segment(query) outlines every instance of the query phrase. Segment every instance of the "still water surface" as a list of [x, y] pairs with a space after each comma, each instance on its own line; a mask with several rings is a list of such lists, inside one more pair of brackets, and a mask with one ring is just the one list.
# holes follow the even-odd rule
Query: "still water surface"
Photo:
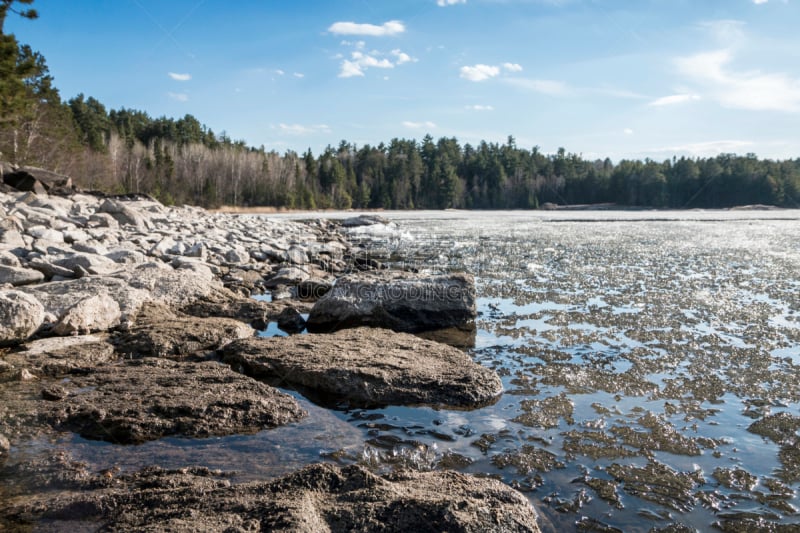
[[[800, 524], [800, 448], [796, 432], [800, 425], [800, 213], [794, 211], [688, 212], [451, 212], [386, 213], [396, 226], [357, 230], [369, 255], [432, 273], [463, 269], [476, 275], [480, 314], [473, 355], [475, 360], [498, 371], [507, 391], [496, 404], [473, 411], [399, 407], [369, 410], [332, 410], [313, 405], [295, 393], [311, 417], [292, 426], [245, 436], [204, 440], [166, 439], [120, 451], [116, 445], [91, 443], [70, 436], [63, 444], [79, 458], [101, 467], [107, 462], [125, 468], [154, 463], [172, 467], [197, 464], [239, 472], [240, 481], [276, 477], [313, 461], [360, 462], [382, 471], [401, 465], [424, 469], [447, 468], [499, 478], [527, 494], [539, 513], [543, 531], [648, 531], [679, 523], [701, 531], [734, 526], [737, 520], [750, 520], [749, 525]], [[782, 420], [779, 430], [753, 429], [752, 423]]]

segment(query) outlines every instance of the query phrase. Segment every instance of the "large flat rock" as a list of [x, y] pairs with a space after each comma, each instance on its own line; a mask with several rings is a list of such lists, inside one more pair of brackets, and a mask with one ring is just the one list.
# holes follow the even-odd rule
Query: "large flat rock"
[[52, 337], [31, 341], [6, 354], [3, 360], [15, 370], [20, 371], [24, 368], [37, 377], [58, 377], [74, 373], [83, 373], [99, 365], [113, 361], [119, 358], [105, 335], [82, 335], [84, 336]]
[[450, 346], [422, 339], [412, 335], [371, 328], [357, 328], [329, 334], [312, 334], [289, 337], [256, 338], [233, 342], [222, 349], [223, 360], [234, 368], [252, 376], [298, 387], [335, 399], [343, 399], [358, 405], [406, 405], [421, 404], [472, 407], [484, 405], [496, 399], [502, 392], [502, 383], [494, 371], [476, 364], [463, 352]]
[[145, 359], [112, 366], [99, 367], [86, 376], [75, 377], [62, 384], [62, 398], [52, 402], [40, 415], [58, 429], [73, 431], [86, 438], [122, 444], [140, 443], [171, 435], [190, 437], [205, 437], [251, 433], [300, 420], [307, 415], [293, 398], [267, 385], [233, 371], [226, 366], [215, 362], [199, 363], [179, 363], [167, 360]]
[[455, 327], [469, 328], [477, 315], [474, 279], [470, 274], [454, 274], [439, 276], [426, 276], [404, 272], [379, 272], [352, 274], [338, 279], [332, 289], [315, 303], [308, 320], [309, 332], [326, 332], [346, 328], [362, 326], [382, 327], [402, 332], [420, 332]]
[[46, 495], [12, 510], [9, 515], [31, 518], [56, 530], [71, 530], [91, 524], [91, 528], [106, 531], [264, 531], [310, 533], [369, 531], [414, 533], [451, 532], [477, 533], [490, 532], [538, 533], [537, 514], [525, 497], [499, 481], [446, 471], [397, 473], [384, 476], [375, 475], [359, 466], [338, 467], [326, 464], [316, 464], [274, 481], [233, 485], [218, 473], [200, 468], [173, 471], [151, 468], [107, 482], [96, 480], [101, 490], [70, 493], [57, 498]]

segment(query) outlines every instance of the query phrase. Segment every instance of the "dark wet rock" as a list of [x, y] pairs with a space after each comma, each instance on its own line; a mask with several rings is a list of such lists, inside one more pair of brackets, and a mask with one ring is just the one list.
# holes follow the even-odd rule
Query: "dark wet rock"
[[566, 423], [570, 425], [574, 424], [573, 413], [574, 405], [572, 401], [567, 398], [565, 394], [540, 400], [525, 400], [520, 403], [520, 408], [525, 412], [512, 420], [529, 427], [548, 429], [558, 427], [560, 419], [564, 419]]
[[758, 517], [747, 517], [743, 518], [732, 518], [719, 520], [713, 523], [714, 528], [724, 533], [751, 533], [755, 532], [764, 533], [796, 533], [800, 530], [800, 526], [797, 524], [782, 523], [764, 518]]
[[124, 444], [135, 444], [171, 435], [190, 437], [206, 437], [255, 432], [297, 421], [307, 415], [293, 398], [269, 386], [237, 373], [215, 362], [185, 364], [166, 360], [146, 359], [113, 366], [99, 367], [86, 376], [76, 376], [64, 385], [70, 395], [40, 415], [57, 429], [74, 431], [85, 438]]
[[375, 531], [432, 532], [446, 531], [472, 533], [488, 531], [524, 533], [539, 531], [536, 513], [523, 496], [500, 482], [452, 472], [400, 473], [379, 477], [358, 466], [338, 467], [326, 464], [315, 464], [275, 481], [232, 485], [222, 473], [200, 469], [164, 470], [154, 467], [132, 474], [122, 475], [106, 488], [90, 492], [43, 497], [9, 512], [20, 521], [26, 517], [29, 524], [44, 523], [63, 531], [90, 523], [95, 528], [112, 531], [267, 531], [316, 532]]
[[[671, 453], [692, 456], [701, 455], [701, 445], [699, 439], [684, 436], [671, 424], [662, 417], [649, 412], [636, 421], [648, 431], [640, 431], [628, 426], [616, 425], [610, 429], [611, 433], [620, 437], [625, 444], [648, 453], [656, 451], [666, 451]], [[713, 447], [716, 443], [711, 439], [701, 441]]]
[[58, 401], [62, 400], [68, 396], [68, 392], [65, 388], [58, 385], [54, 385], [43, 389], [42, 388], [41, 395], [44, 400], [51, 401]]
[[292, 307], [287, 307], [277, 316], [276, 320], [279, 328], [284, 331], [291, 334], [302, 332], [306, 327], [306, 321], [305, 319], [298, 310]]
[[22, 342], [35, 333], [44, 321], [44, 309], [41, 303], [35, 298], [22, 292], [12, 290], [0, 291], [0, 346], [15, 344]]
[[314, 305], [308, 320], [309, 331], [325, 332], [344, 328], [362, 326], [381, 327], [404, 332], [420, 332], [455, 327], [468, 327], [476, 317], [476, 296], [473, 276], [466, 274], [454, 274], [442, 276], [424, 276], [401, 272], [387, 272], [382, 274], [356, 274], [340, 278], [331, 290]]
[[302, 300], [311, 302], [315, 302], [321, 298], [331, 290], [333, 284], [328, 281], [317, 279], [308, 279], [298, 284], [297, 289], [297, 296]]
[[87, 334], [107, 330], [119, 324], [121, 313], [119, 305], [110, 295], [101, 293], [87, 298], [80, 301], [65, 311], [53, 328], [53, 334], [65, 336]]
[[648, 533], [697, 533], [697, 529], [687, 526], [683, 524], [673, 523], [663, 527], [654, 527], [649, 530]]
[[632, 465], [621, 465], [614, 463], [605, 470], [618, 482], [622, 483], [625, 491], [634, 496], [683, 512], [688, 512], [694, 507], [696, 500], [693, 491], [699, 485], [705, 482], [700, 471], [690, 473], [682, 472], [677, 472], [668, 466], [651, 460], [645, 467], [639, 467]]
[[466, 407], [481, 405], [495, 400], [502, 391], [502, 385], [496, 373], [473, 362], [464, 352], [449, 346], [428, 341], [406, 334], [398, 334], [388, 330], [367, 328], [358, 328], [325, 335], [314, 334], [281, 338], [257, 338], [231, 343], [222, 350], [224, 361], [251, 376], [273, 380], [347, 400], [352, 403], [369, 405], [438, 404]]
[[83, 373], [95, 367], [118, 359], [118, 355], [114, 351], [114, 347], [107, 341], [107, 337], [102, 335], [89, 335], [85, 336], [57, 337], [46, 338], [28, 342], [15, 351], [8, 353], [5, 357], [5, 361], [15, 368], [20, 369], [25, 368], [37, 376], [44, 376], [57, 377], [75, 373]]
[[2, 178], [4, 183], [20, 191], [29, 191], [37, 194], [46, 195], [49, 190], [55, 190], [59, 189], [67, 191], [72, 188], [72, 180], [67, 176], [43, 169], [35, 167], [30, 167], [26, 166], [11, 171], [7, 173], [3, 171]]
[[492, 456], [492, 464], [501, 469], [511, 466], [515, 468], [517, 473], [524, 476], [536, 472], [546, 473], [565, 466], [563, 462], [559, 461], [556, 455], [546, 450], [529, 445], [523, 445], [521, 449], [509, 451]]
[[218, 317], [200, 318], [174, 313], [164, 306], [153, 304], [145, 304], [134, 320], [134, 324], [114, 338], [119, 352], [130, 358], [155, 357], [182, 360], [217, 349], [232, 341], [254, 336], [255, 332], [250, 326], [237, 320]]
[[732, 489], [743, 491], [751, 491], [758, 483], [758, 477], [740, 468], [727, 468], [717, 467], [712, 474], [712, 477], [725, 487]]
[[40, 271], [28, 268], [23, 268], [0, 265], [0, 285], [5, 284], [9, 284], [16, 287], [38, 283], [44, 281], [45, 277]]
[[777, 444], [785, 444], [794, 442], [798, 439], [797, 432], [800, 428], [800, 417], [791, 414], [787, 412], [782, 412], [767, 416], [751, 424], [747, 429], [752, 433], [768, 438]]
[[594, 490], [597, 495], [602, 499], [608, 502], [618, 509], [622, 509], [624, 507], [620, 499], [616, 483], [610, 480], [589, 477], [584, 480], [585, 484]]
[[578, 431], [574, 430], [564, 433], [564, 440], [562, 447], [569, 457], [575, 457], [582, 454], [595, 460], [602, 458], [614, 459], [618, 458], [635, 457], [637, 453], [619, 444], [616, 437], [603, 431]]

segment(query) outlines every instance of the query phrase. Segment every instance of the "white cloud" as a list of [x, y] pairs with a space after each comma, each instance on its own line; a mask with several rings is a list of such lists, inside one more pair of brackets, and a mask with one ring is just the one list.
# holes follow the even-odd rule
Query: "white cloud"
[[634, 134], [634, 130], [630, 128], [625, 128], [623, 131], [624, 134], [627, 135], [632, 135]]
[[649, 103], [648, 105], [656, 107], [668, 106], [699, 100], [702, 98], [696, 94], [675, 94], [673, 95], [665, 96], [657, 99]]
[[463, 66], [460, 70], [460, 77], [474, 82], [483, 81], [498, 76], [500, 72], [500, 67], [482, 64], [477, 64], [473, 66]]
[[768, 2], [768, 0], [753, 0], [753, 3], [757, 5], [764, 4]]
[[330, 127], [323, 124], [306, 126], [298, 124], [288, 124], [281, 123], [278, 128], [283, 132], [292, 135], [307, 135], [317, 133], [330, 133]]
[[411, 129], [434, 129], [437, 127], [436, 124], [430, 121], [418, 122], [407, 121], [403, 121], [402, 124], [405, 127]]
[[459, 4], [466, 4], [468, 0], [437, 0], [437, 5], [440, 7], [444, 7]]
[[171, 79], [178, 81], [187, 81], [191, 80], [192, 76], [190, 74], [186, 73], [179, 73], [169, 72], [168, 75]]
[[293, 75], [296, 79], [297, 78], [301, 79], [305, 77], [304, 73], [294, 72]]
[[705, 87], [709, 96], [725, 107], [758, 111], [800, 112], [800, 79], [793, 78], [783, 73], [765, 73], [758, 70], [736, 71], [729, 67], [733, 59], [732, 52], [728, 48], [676, 59], [676, 64], [680, 72], [697, 83]]
[[350, 22], [336, 22], [329, 27], [328, 31], [337, 35], [350, 35], [371, 36], [375, 37], [382, 36], [391, 36], [400, 34], [406, 31], [403, 23], [396, 20], [392, 20], [381, 25], [365, 24]]
[[507, 62], [502, 65], [504, 69], [510, 72], [519, 72], [523, 70], [522, 66], [518, 64], [514, 63], [509, 63]]
[[344, 78], [355, 77], [360, 76], [364, 76], [364, 73], [360, 66], [356, 63], [348, 60], [344, 60], [340, 67], [340, 71], [337, 77]]
[[284, 71], [280, 69], [276, 69], [275, 71], [274, 69], [274, 73], [280, 76], [281, 76], [285, 75], [285, 71]]
[[398, 49], [391, 50], [392, 55], [396, 57], [396, 65], [401, 65], [410, 62], [417, 62], [417, 59], [412, 57]]
[[342, 60], [338, 77], [344, 78], [364, 76], [367, 69], [371, 68], [390, 69], [403, 64], [418, 61], [416, 59], [403, 52], [398, 49], [394, 49], [389, 54], [395, 58], [395, 62], [386, 57], [379, 57], [383, 54], [377, 51], [366, 53], [359, 50], [352, 51], [350, 59]]
[[466, 106], [466, 109], [470, 110], [479, 111], [493, 111], [494, 107], [490, 105], [483, 105], [478, 104], [474, 105], [470, 105]]
[[173, 100], [181, 102], [186, 102], [190, 99], [189, 98], [188, 94], [182, 93], [178, 93], [168, 92], [167, 95]]

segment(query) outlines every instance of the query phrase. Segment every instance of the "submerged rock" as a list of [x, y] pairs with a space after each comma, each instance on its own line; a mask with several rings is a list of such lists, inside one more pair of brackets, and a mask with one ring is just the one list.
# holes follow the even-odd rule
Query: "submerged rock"
[[232, 485], [221, 473], [199, 468], [169, 471], [153, 467], [137, 473], [122, 476], [102, 490], [39, 499], [22, 506], [11, 515], [32, 517], [64, 530], [91, 523], [93, 528], [117, 531], [246, 531], [327, 532], [365, 531], [432, 532], [539, 532], [536, 513], [524, 496], [498, 481], [446, 471], [420, 473], [408, 472], [377, 476], [359, 466], [339, 467], [327, 464], [316, 464], [274, 481]]
[[44, 320], [44, 309], [42, 305], [36, 298], [19, 291], [0, 291], [0, 346], [19, 343], [33, 335], [42, 324]]
[[474, 407], [494, 401], [502, 392], [502, 383], [494, 371], [476, 364], [463, 352], [450, 346], [382, 329], [358, 328], [325, 335], [313, 334], [283, 338], [255, 338], [231, 343], [222, 350], [223, 361], [249, 375], [296, 386], [356, 404], [374, 405], [439, 404], [463, 407]]
[[124, 364], [100, 367], [85, 376], [75, 377], [63, 386], [69, 395], [63, 400], [55, 403], [40, 416], [58, 429], [74, 431], [85, 438], [123, 444], [135, 444], [171, 435], [190, 437], [204, 437], [251, 433], [293, 422], [305, 417], [306, 413], [293, 398], [269, 386], [235, 372], [225, 366], [215, 362], [185, 364], [166, 360], [146, 359]]
[[358, 326], [381, 327], [403, 332], [420, 332], [455, 327], [468, 327], [476, 317], [476, 294], [473, 276], [466, 274], [455, 274], [440, 276], [425, 276], [403, 272], [382, 272], [384, 273], [354, 274], [340, 278], [331, 290], [316, 302], [309, 317], [308, 326], [310, 331], [323, 332]]

